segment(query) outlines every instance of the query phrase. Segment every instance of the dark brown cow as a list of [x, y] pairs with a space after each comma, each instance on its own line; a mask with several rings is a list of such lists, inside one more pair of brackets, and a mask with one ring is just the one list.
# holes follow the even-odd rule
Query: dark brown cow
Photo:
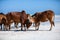
[[37, 12], [33, 15], [31, 16], [33, 17], [29, 16], [29, 20], [34, 23], [35, 23], [36, 30], [40, 29], [39, 28], [40, 22], [45, 22], [49, 20], [49, 21], [51, 25], [50, 29], [49, 30], [53, 29], [52, 28], [52, 25], [54, 25], [54, 17], [55, 15], [53, 11], [51, 10], [46, 10], [48, 11], [41, 12]]
[[[28, 16], [24, 10], [21, 12], [10, 12], [7, 14], [6, 15], [8, 21], [7, 25], [10, 25], [13, 21], [15, 24], [17, 29], [17, 24], [20, 23], [21, 23], [21, 30], [23, 30], [23, 27], [26, 27], [27, 25], [27, 30], [31, 24], [28, 20]], [[26, 26], [25, 25], [26, 23]], [[9, 28], [10, 30], [10, 27]], [[25, 29], [25, 30], [26, 30], [26, 29]]]
[[16, 29], [17, 28], [17, 24], [21, 22], [20, 19], [21, 12], [8, 12], [10, 13], [6, 14], [8, 20], [8, 24], [10, 24], [14, 22], [15, 24]]
[[[22, 31], [24, 26], [25, 27], [27, 26], [28, 29], [31, 25], [31, 22], [29, 22], [28, 17], [28, 13], [27, 15], [25, 11], [22, 11], [21, 16], [21, 27], [22, 25], [21, 29]], [[26, 23], [26, 26], [25, 25]], [[26, 31], [26, 28], [25, 29]]]

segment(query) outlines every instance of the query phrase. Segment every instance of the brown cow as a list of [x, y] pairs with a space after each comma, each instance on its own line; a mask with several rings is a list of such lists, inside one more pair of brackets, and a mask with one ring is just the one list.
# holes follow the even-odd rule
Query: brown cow
[[[16, 26], [15, 26], [17, 29], [17, 24], [20, 23], [21, 23], [21, 30], [23, 30], [23, 27], [26, 27], [27, 25], [27, 30], [31, 24], [28, 20], [28, 16], [24, 10], [21, 12], [10, 12], [7, 14], [6, 15], [8, 21], [7, 25], [9, 25], [12, 23], [13, 22], [14, 22]], [[10, 29], [10, 25], [9, 27], [9, 31]], [[26, 23], [26, 26], [25, 25]], [[25, 29], [25, 30], [26, 30], [26, 29]]]
[[[26, 31], [26, 27], [27, 26], [27, 30], [31, 25], [33, 23], [29, 22], [28, 17], [28, 13], [27, 15], [25, 11], [22, 11], [21, 16], [21, 27], [22, 25], [21, 29], [22, 31], [24, 26]], [[26, 25], [25, 27], [25, 23]]]
[[7, 19], [5, 15], [6, 14], [0, 13], [0, 19], [1, 31], [2, 29], [2, 24], [4, 24], [4, 26], [7, 21]]
[[51, 10], [46, 10], [48, 11], [40, 12], [36, 12], [33, 16], [32, 14], [32, 18], [29, 14], [29, 17], [28, 17], [31, 22], [35, 23], [35, 27], [37, 31], [39, 28], [40, 22], [45, 22], [49, 20], [49, 21], [51, 25], [50, 29], [49, 30], [53, 29], [52, 28], [52, 25], [54, 25], [54, 19], [55, 15], [53, 11]]
[[15, 24], [16, 29], [17, 28], [17, 24], [20, 23], [20, 18], [21, 12], [10, 12], [6, 14], [6, 16], [8, 20], [8, 24], [10, 24], [14, 22]]

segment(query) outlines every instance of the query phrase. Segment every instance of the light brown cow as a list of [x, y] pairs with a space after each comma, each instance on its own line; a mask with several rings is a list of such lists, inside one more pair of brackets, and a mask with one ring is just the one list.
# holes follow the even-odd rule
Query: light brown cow
[[47, 10], [43, 12], [37, 12], [33, 15], [32, 16], [31, 18], [30, 14], [28, 18], [32, 23], [35, 23], [35, 27], [37, 31], [39, 28], [40, 22], [44, 22], [49, 21], [51, 25], [50, 29], [49, 30], [53, 29], [52, 28], [52, 25], [56, 26], [54, 24], [54, 19], [55, 15], [53, 11], [51, 10]]

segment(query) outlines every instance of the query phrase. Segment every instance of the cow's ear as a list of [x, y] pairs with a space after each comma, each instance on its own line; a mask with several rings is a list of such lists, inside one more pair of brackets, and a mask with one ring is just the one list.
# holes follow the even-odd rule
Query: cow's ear
[[22, 13], [26, 11], [22, 10]]

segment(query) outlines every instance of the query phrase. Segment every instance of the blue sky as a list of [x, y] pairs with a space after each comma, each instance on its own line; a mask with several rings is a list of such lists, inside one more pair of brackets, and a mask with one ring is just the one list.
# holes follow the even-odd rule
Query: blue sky
[[34, 14], [36, 12], [41, 12], [47, 10], [53, 10], [54, 11], [56, 15], [60, 15], [60, 0], [0, 0], [0, 12], [6, 13], [16, 11], [20, 11], [25, 10], [27, 12], [25, 13]]

